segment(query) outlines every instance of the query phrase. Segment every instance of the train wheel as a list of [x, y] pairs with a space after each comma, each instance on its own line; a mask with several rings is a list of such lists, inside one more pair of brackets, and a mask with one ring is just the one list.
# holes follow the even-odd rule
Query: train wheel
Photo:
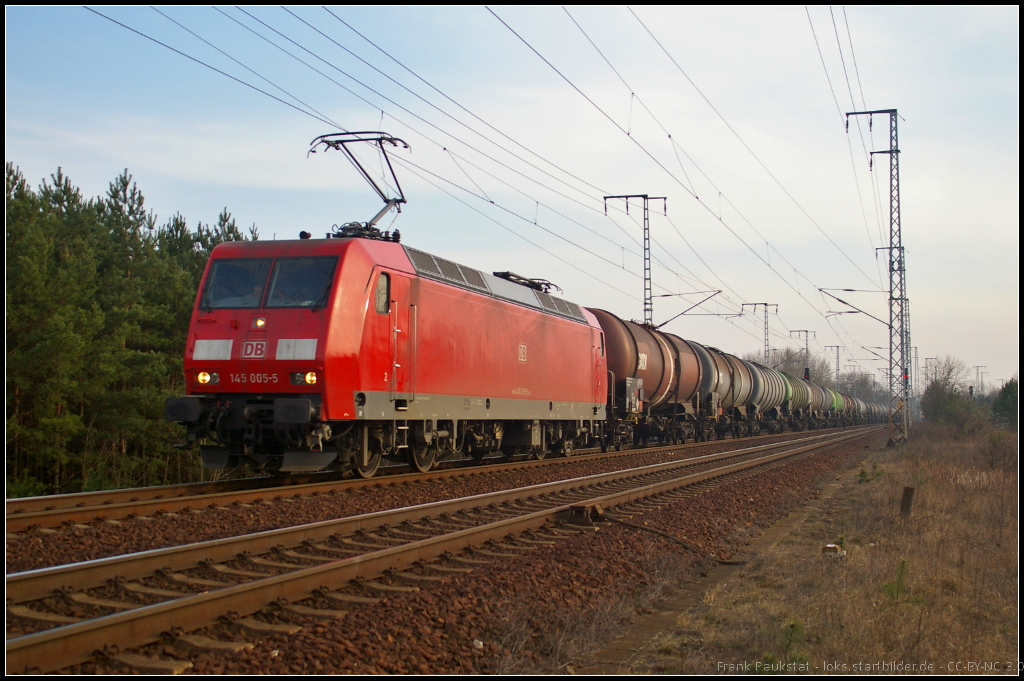
[[531, 450], [529, 458], [537, 460], [542, 460], [546, 458], [547, 454], [546, 450], [542, 447], [536, 447]]
[[434, 466], [436, 459], [436, 449], [427, 445], [414, 444], [410, 446], [410, 462], [417, 471], [423, 473], [427, 472]]
[[376, 473], [379, 468], [382, 458], [381, 452], [373, 452], [368, 463], [365, 467], [357, 467], [355, 470], [356, 474], [362, 478], [367, 479], [372, 478]]

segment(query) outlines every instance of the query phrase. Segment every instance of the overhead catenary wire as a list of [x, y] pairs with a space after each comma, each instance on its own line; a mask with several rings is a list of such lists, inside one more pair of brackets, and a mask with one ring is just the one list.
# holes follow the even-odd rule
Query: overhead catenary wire
[[[446, 135], [465, 145], [469, 148], [479, 153], [490, 160], [494, 161], [514, 172], [527, 179], [532, 179], [522, 173], [511, 168], [505, 164], [482, 152], [474, 146], [468, 144], [463, 140], [456, 137], [450, 133], [440, 128], [436, 125], [427, 121], [420, 116], [409, 110], [405, 107], [403, 107], [381, 93], [362, 82], [333, 64], [324, 59], [307, 48], [298, 43], [293, 39], [286, 36], [276, 29], [270, 26], [265, 22], [257, 18], [250, 13], [240, 8], [236, 8], [248, 16], [262, 25], [306, 52], [313, 56], [357, 83], [361, 85], [375, 94], [384, 98], [385, 100], [413, 116], [419, 120], [427, 124]], [[367, 100], [361, 96], [357, 95], [348, 88], [343, 88], [348, 92], [358, 97], [359, 99], [372, 106], [375, 106]], [[314, 27], [310, 26], [309, 23], [303, 20], [295, 15], [291, 12], [288, 12], [291, 14], [318, 33], [324, 35], [323, 33]], [[349, 53], [352, 54], [350, 50], [341, 46], [335, 41], [327, 36], [324, 36], [333, 43], [337, 45]], [[427, 139], [433, 142], [439, 146], [444, 146], [439, 143], [430, 139], [428, 136], [424, 135], [420, 132], [416, 130], [417, 134], [423, 135]], [[413, 128], [406, 123], [402, 123], [415, 131], [415, 128]], [[355, 56], [365, 63], [367, 63], [363, 60], [356, 55], [352, 55]], [[613, 224], [616, 224], [621, 230], [621, 228], [613, 219]], [[305, 64], [305, 61], [299, 60], [301, 62]], [[331, 78], [332, 82], [338, 83], [334, 81]], [[401, 86], [405, 89], [408, 90], [408, 88], [404, 88], [404, 86]], [[379, 69], [374, 69], [379, 72]], [[395, 118], [394, 115], [390, 117]], [[263, 40], [266, 40], [265, 36]], [[252, 31], [251, 27], [249, 30]], [[317, 71], [318, 73], [322, 72]]]
[[[446, 131], [384, 95], [315, 53], [243, 9], [237, 8], [248, 16], [262, 25], [347, 77], [388, 102], [417, 119], [494, 162], [527, 179], [533, 179], [528, 176], [487, 154], [470, 144]], [[441, 148], [445, 148], [442, 144], [389, 114], [393, 118]], [[348, 88], [343, 88], [365, 103], [378, 109], [376, 105], [357, 94]], [[315, 29], [318, 33], [323, 34], [319, 30]], [[307, 26], [308, 22], [303, 21]]]
[[[287, 8], [282, 6], [283, 10], [332, 43], [397, 86], [461, 126], [479, 136], [515, 158], [553, 179], [579, 191], [570, 184], [539, 167], [500, 145], [423, 97], [367, 61], [346, 47]], [[435, 128], [457, 140], [454, 136], [431, 124]], [[407, 109], [403, 109], [412, 115], [416, 115]], [[331, 11], [324, 8], [329, 13], [336, 17]], [[382, 97], [383, 95], [369, 88], [377, 94]], [[417, 116], [420, 120], [427, 121]], [[465, 144], [463, 140], [459, 141]]]
[[[861, 110], [869, 110], [866, 101], [860, 76], [845, 6], [843, 6], [843, 16], [852, 60], [861, 100]], [[880, 194], [877, 174], [871, 173], [872, 194], [875, 207], [875, 216], [879, 234], [880, 244], [885, 242], [882, 224], [883, 220], [883, 209], [879, 198]], [[856, 117], [858, 131], [864, 153], [866, 158], [870, 156], [863, 134], [860, 117]], [[869, 127], [869, 138], [873, 148], [873, 128]]]
[[337, 125], [337, 124], [299, 107], [257, 87], [181, 51], [167, 44], [110, 17], [88, 6], [83, 6], [83, 8], [127, 30], [168, 49], [184, 57], [224, 76], [242, 85], [267, 96], [291, 108], [313, 117], [329, 125]]
[[[635, 92], [620, 72], [611, 62], [608, 58], [567, 9], [563, 6], [563, 10], [614, 73], [631, 94], [631, 99], [636, 98], [637, 102], [643, 107], [667, 136], [671, 142], [678, 161], [685, 174], [685, 166], [678, 157], [678, 151], [682, 151], [687, 158], [719, 194], [720, 200], [725, 196], [711, 179], [678, 143], [672, 136], [666, 127]], [[770, 250], [774, 250], [799, 276], [804, 276], [799, 271], [786, 257], [786, 256], [776, 249], [741, 211], [726, 197], [725, 200], [757, 235], [764, 240], [766, 245]], [[712, 273], [724, 286], [728, 287], [725, 283], [707, 264], [692, 247], [682, 234], [682, 232], [670, 221], [674, 229], [677, 233]], [[692, 188], [692, 181], [690, 191], [696, 199], [697, 198], [695, 193]], [[812, 281], [806, 277], [803, 278], [814, 286]], [[722, 218], [721, 212], [718, 213], [718, 220]], [[765, 261], [766, 264], [770, 266], [770, 261]], [[688, 174], [686, 179], [689, 181]]]
[[[702, 171], [699, 165], [697, 165], [685, 150], [678, 146], [678, 144], [675, 140], [671, 138], [671, 136], [668, 131], [665, 127], [657, 118], [644, 104], [642, 99], [637, 96], [637, 100], [644, 108], [648, 110], [652, 118], [662, 129], [669, 137], [671, 139], [674, 146], [674, 152], [676, 147], [685, 154], [686, 154], [687, 158], [690, 162], [694, 164], [694, 166], [717, 191], [718, 189], [714, 182]], [[630, 91], [632, 96], [636, 96], [633, 90], [625, 80], [621, 73], [612, 65], [610, 61], [604, 54], [596, 44], [586, 33], [576, 20], [572, 17], [568, 10], [565, 10], [568, 15], [573, 22], [580, 30], [584, 35], [590, 43], [598, 52], [611, 69], [615, 72], [616, 75]], [[814, 282], [805, 276], [801, 273], [800, 273], [799, 269], [794, 266], [787, 260], [783, 254], [776, 249], [765, 239], [765, 243], [770, 249], [775, 251], [788, 263], [793, 269], [794, 273], [798, 276], [802, 277], [809, 283], [816, 288]], [[732, 202], [727, 199], [726, 200], [730, 205], [751, 228], [764, 240], [764, 237], [754, 226], [742, 213]], [[845, 330], [845, 327], [842, 327], [841, 323], [839, 323], [840, 328], [842, 329], [842, 333], [846, 335], [849, 340], [848, 342], [854, 342], [856, 345], [856, 341], [853, 340], [848, 331]], [[665, 49], [650, 32], [645, 25], [644, 27], [648, 32], [655, 40], [663, 50], [667, 52]], [[830, 326], [839, 338], [840, 330], [835, 329], [835, 327], [831, 324], [831, 320], [829, 320]], [[682, 164], [681, 159], [678, 159], [678, 152], [677, 154], [677, 160], [679, 160], [681, 168], [685, 171], [685, 166]], [[721, 117], [721, 114], [713, 106], [709, 100], [708, 104], [712, 106], [716, 113]], [[700, 258], [699, 254], [695, 250], [694, 253], [703, 263], [703, 258]], [[837, 111], [838, 109], [838, 103], [833, 92], [833, 98], [837, 105]], [[824, 317], [825, 315], [819, 310], [815, 310]], [[720, 280], [722, 279], [716, 275], [715, 276], [725, 285], [724, 281]], [[859, 182], [858, 185], [858, 196], [860, 196], [859, 189]], [[771, 334], [778, 336], [773, 330]], [[851, 157], [852, 162], [852, 148], [850, 149]], [[781, 317], [777, 317], [781, 323], [782, 322]], [[769, 264], [766, 260], [765, 264], [770, 266], [770, 262]], [[728, 122], [723, 119], [723, 123], [724, 121], [728, 126]], [[720, 192], [720, 197], [725, 195]], [[870, 236], [869, 232], [869, 243], [871, 243]], [[714, 274], [713, 270], [709, 268], [708, 269]], [[861, 205], [863, 208], [863, 203], [861, 198]], [[721, 219], [721, 213], [717, 216]], [[865, 274], [862, 269], [860, 273]], [[683, 72], [683, 75], [686, 76], [685, 72]], [[635, 17], [639, 20], [640, 22], [639, 17]], [[668, 55], [670, 58], [671, 60], [671, 55]], [[678, 64], [675, 65], [679, 68]], [[704, 262], [705, 266], [708, 265]], [[682, 71], [681, 67], [680, 69], [681, 73]], [[702, 92], [700, 94], [704, 96]], [[865, 217], [865, 223], [866, 221], [866, 215]], [[849, 256], [845, 256], [848, 258], [849, 260]], [[642, 20], [640, 23], [643, 24]], [[678, 228], [676, 231], [679, 232]], [[636, 16], [634, 11], [634, 16]], [[690, 78], [687, 76], [688, 80]], [[693, 86], [696, 88], [696, 85]], [[706, 96], [705, 99], [707, 102]], [[742, 139], [739, 140], [742, 142]], [[698, 92], [700, 92], [699, 90], [698, 88]], [[734, 130], [734, 134], [736, 134]], [[681, 234], [680, 232], [680, 236], [682, 236]], [[687, 244], [689, 246], [688, 241]], [[844, 251], [844, 255], [846, 255], [845, 253]], [[826, 74], [827, 76], [827, 69]], [[692, 192], [692, 185], [691, 190]], [[841, 110], [840, 113], [841, 116]], [[757, 160], [760, 161], [760, 159]], [[749, 250], [749, 245], [748, 248]]]
[[[355, 33], [372, 46], [412, 75], [453, 104], [503, 137], [548, 164], [569, 176], [598, 191], [603, 195], [608, 193], [607, 190], [602, 189], [552, 162], [548, 159], [530, 149], [491, 124], [455, 100], [418, 74], [341, 18], [325, 7], [324, 9], [340, 22]], [[592, 210], [596, 209], [560, 192], [555, 192], [562, 196]], [[639, 246], [639, 242], [627, 232], [616, 222], [612, 220], [613, 224]], [[686, 173], [685, 166], [682, 172]]]
[[[710, 213], [757, 258], [770, 269], [799, 297], [820, 315], [824, 317], [824, 313], [820, 310], [783, 276], [759, 253], [748, 244], [720, 215], [716, 215], [714, 211], [708, 204], [692, 194], [686, 186], [645, 148], [635, 137], [627, 135], [636, 145], [686, 191], [692, 196]], [[491, 8], [487, 7], [489, 12], [533, 52], [594, 107], [619, 130], [625, 134], [625, 130], [617, 122], [549, 61], [527, 41], [496, 14]], [[813, 283], [808, 277], [804, 276], [806, 280]]]
[[[575, 244], [556, 232], [547, 228], [540, 224], [535, 220], [531, 220], [528, 216], [520, 214], [490, 200], [491, 204], [509, 214], [525, 222], [532, 224], [547, 233], [561, 240], [565, 241], [606, 262], [614, 267], [619, 265], [590, 250]], [[396, 158], [396, 162], [402, 165], [413, 168], [423, 173], [425, 173], [460, 190], [477, 198], [482, 198], [471, 190], [453, 181], [443, 177], [407, 159]], [[661, 290], [670, 292], [670, 290], [663, 285], [655, 284]], [[641, 277], [636, 273], [626, 270], [625, 271], [636, 277]], [[625, 294], [634, 299], [638, 299], [631, 294]], [[593, 274], [588, 272], [588, 276], [595, 278]], [[625, 293], [625, 292], [613, 286], [616, 290]], [[438, 187], [437, 183], [431, 183], [433, 186]], [[422, 175], [415, 173], [422, 179], [424, 179]], [[577, 266], [573, 265], [574, 268], [582, 271]], [[449, 196], [455, 196], [448, 192]], [[545, 252], [551, 253], [544, 248]], [[560, 258], [563, 262], [568, 262]]]
[[[513, 29], [490, 8], [485, 6], [488, 11], [543, 61], [551, 68], [619, 130], [625, 134], [657, 165], [664, 171], [707, 210], [714, 215], [714, 211], [688, 188], [645, 147], [632, 136], [626, 130], [560, 71], [517, 32]], [[719, 221], [759, 259], [772, 269], [770, 264], [753, 249], [726, 223], [722, 220], [720, 216], [716, 216]], [[803, 295], [783, 278], [781, 279], [803, 299]]]
[[[865, 229], [871, 247], [875, 250], [874, 241], [871, 235], [859, 182], [856, 164], [849, 135], [847, 135], [847, 144], [849, 151], [852, 171], [858, 198], [858, 205], [861, 210]], [[831, 7], [829, 8], [844, 76], [852, 106], [856, 109], [856, 104], [848, 74], [834, 14]], [[818, 40], [809, 13], [809, 9], [805, 6], [815, 43], [831, 90], [832, 86]], [[862, 146], [867, 157], [868, 155], [859, 117], [855, 121]], [[877, 257], [875, 260], [879, 281], [881, 281], [881, 272]], [[875, 216], [877, 221], [878, 217], [877, 202], [877, 197], [873, 192], [872, 196], [876, 205]], [[833, 99], [837, 100], [834, 90], [832, 90]], [[844, 119], [844, 125], [849, 125]], [[881, 230], [879, 234], [881, 240]]]
[[[719, 191], [720, 197], [724, 197], [724, 195], [721, 191], [709, 177], [703, 171], [700, 167], [689, 155], [683, 148], [679, 146], [675, 139], [673, 139], [671, 135], [665, 127], [650, 110], [646, 106], [641, 99], [637, 95], [637, 100], [648, 112], [652, 118], [666, 134], [672, 141], [672, 143], [674, 146], [674, 151], [677, 147], [678, 150], [683, 152], [687, 157], [687, 158], [694, 166], [714, 188]], [[765, 239], [763, 235], [754, 226], [742, 213], [733, 203], [726, 198], [726, 202], [730, 205], [750, 227], [763, 239], [764, 239], [766, 244], [770, 249], [775, 251], [781, 257], [793, 268], [795, 274], [802, 277], [809, 283], [813, 286], [815, 286], [813, 281], [812, 281], [801, 273], [799, 271], [791, 262], [789, 262], [785, 255], [780, 252], [770, 244], [767, 239]], [[608, 65], [615, 73], [616, 75], [631, 92], [631, 96], [635, 96], [633, 90], [625, 80], [625, 79], [617, 69], [613, 66], [608, 58], [604, 54], [592, 39], [587, 35], [585, 31], [566, 9], [566, 14], [567, 14], [573, 22], [579, 29], [584, 35], [590, 43], [601, 56]], [[667, 52], [663, 46], [657, 40], [646, 26], [644, 24], [644, 27], [659, 46], [662, 50]], [[718, 114], [721, 118], [721, 115], [709, 100], [705, 96], [705, 99], [711, 107], [715, 110], [716, 114]], [[685, 167], [682, 163], [680, 159], [678, 159], [678, 152], [677, 154], [677, 160], [679, 160], [681, 168], [685, 171]], [[694, 250], [694, 254], [703, 262], [703, 258], [700, 258], [699, 254]], [[633, 14], [637, 19], [643, 26], [643, 23], [636, 15], [634, 11]], [[833, 91], [833, 98], [837, 105], [837, 111], [838, 109], [838, 104]], [[725, 285], [724, 281], [719, 277], [715, 275], [723, 285]], [[698, 88], [698, 92], [704, 97], [703, 93]], [[676, 228], [677, 233], [682, 236], [681, 232]], [[689, 77], [683, 71], [683, 75], [685, 75], [689, 81]], [[739, 138], [737, 133], [733, 129], [733, 133]], [[676, 64], [677, 67], [682, 73], [682, 69]], [[723, 122], [725, 122], [728, 126], [728, 122], [722, 118]], [[850, 149], [851, 157], [852, 162], [852, 148]], [[858, 196], [860, 196], [859, 187], [858, 183]], [[766, 260], [765, 264], [771, 265]], [[721, 219], [721, 213], [719, 213], [719, 219]], [[865, 274], [862, 269], [860, 273]], [[861, 206], [863, 206], [862, 199], [861, 201]], [[871, 242], [869, 234], [869, 243]], [[848, 331], [846, 332], [848, 337], [849, 337]], [[691, 193], [692, 191], [692, 183], [691, 185]], [[708, 269], [714, 273], [709, 267]], [[671, 55], [668, 55], [670, 58], [671, 60]], [[696, 87], [695, 83], [694, 85], [695, 89]], [[742, 141], [741, 137], [740, 139], [741, 143]], [[688, 241], [687, 243], [688, 247], [689, 245]], [[708, 266], [705, 262], [705, 266]], [[819, 310], [819, 314], [823, 314], [820, 312]], [[751, 151], [752, 155], [754, 153]], [[783, 187], [784, 191], [786, 189]], [[847, 256], [848, 260], [850, 258]], [[760, 159], [757, 160], [760, 162]], [[692, 83], [692, 79], [690, 82]], [[827, 69], [826, 74], [827, 76]], [[768, 170], [767, 168], [764, 169]], [[866, 216], [865, 221], [866, 223]], [[819, 52], [820, 55], [820, 49]], [[674, 58], [673, 61], [674, 63]], [[841, 115], [841, 110], [840, 113]], [[730, 128], [731, 130], [731, 125]], [[749, 146], [748, 149], [749, 151]], [[755, 157], [756, 159], [756, 154]], [[873, 247], [873, 242], [872, 245]], [[844, 330], [845, 332], [845, 327]], [[770, 175], [770, 171], [769, 172]]]
[[862, 274], [871, 281], [871, 278], [834, 240], [818, 223], [789, 191], [728, 122], [725, 118], [697, 86], [654, 34], [631, 8], [626, 6], [648, 34], [715, 113], [723, 122], [726, 126], [761, 166], [786, 195], [829, 242]]
[[580, 182], [603, 194], [607, 194], [608, 192], [554, 163], [508, 135], [485, 120], [439, 89], [368, 38], [362, 33], [332, 12], [328, 8], [324, 7], [327, 12], [357, 35], [398, 65], [457, 107], [498, 134], [542, 161]]
[[334, 121], [328, 116], [279, 86], [226, 52], [214, 45], [156, 7], [150, 6], [151, 9], [207, 45], [276, 89], [294, 100], [303, 106], [308, 110], [314, 113], [323, 121], [332, 123], [344, 131], [345, 129]]
[[[252, 19], [298, 47], [312, 56], [318, 59], [348, 78], [352, 80], [376, 95], [381, 97], [389, 103], [407, 113], [445, 135], [462, 144], [477, 153], [525, 179], [538, 184], [570, 200], [580, 202], [563, 193], [553, 189], [539, 182], [533, 178], [486, 153], [474, 146], [455, 136], [406, 108], [372, 88], [350, 74], [339, 68], [335, 65], [316, 54], [293, 39], [285, 35], [265, 22], [256, 17], [242, 8], [235, 8], [248, 16]], [[445, 145], [432, 139], [423, 133], [407, 123], [391, 115], [391, 118], [399, 122], [436, 145], [440, 148], [444, 148]], [[368, 105], [376, 107], [376, 105], [356, 93], [333, 79], [327, 78], [342, 88]], [[259, 36], [261, 37], [304, 64], [323, 76], [322, 72], [314, 68], [304, 61], [295, 57], [282, 48], [263, 36]], [[585, 194], [586, 193], [568, 184], [570, 188]], [[590, 198], [596, 200], [596, 197], [586, 195]], [[251, 27], [245, 27], [249, 30], [252, 31]], [[563, 180], [558, 180], [564, 184], [566, 184]], [[596, 210], [596, 208], [588, 207], [592, 210]], [[622, 230], [621, 226], [614, 223]], [[635, 239], [632, 240], [636, 243]]]
[[[139, 31], [136, 31], [136, 30], [108, 17], [107, 16], [95, 11], [96, 10], [90, 10], [97, 14], [113, 22], [114, 23], [119, 25], [137, 34], [161, 45], [176, 52], [177, 53], [190, 59], [206, 67], [239, 83], [257, 91], [270, 97], [275, 100], [280, 102], [294, 109], [323, 122], [325, 122], [331, 125], [341, 128], [341, 126], [339, 125], [328, 117], [321, 117], [316, 115], [316, 114], [309, 111], [306, 111], [294, 105], [259, 88], [252, 85], [225, 72], [221, 70], [211, 66], [200, 60], [190, 56], [174, 48], [172, 48], [168, 45], [159, 41], [149, 37]], [[330, 80], [344, 89], [351, 94], [352, 94], [357, 97], [365, 103], [373, 107], [376, 111], [382, 110], [377, 106], [371, 102], [360, 96], [348, 88], [347, 88], [343, 85], [332, 79], [330, 79]], [[306, 64], [307, 67], [311, 68], [316, 71], [322, 75], [324, 75], [329, 78], [330, 77], [325, 75], [327, 74], [323, 74], [323, 72], [316, 69], [316, 68], [300, 59], [298, 60], [305, 64]], [[367, 88], [379, 95], [381, 94], [377, 92], [371, 88]], [[423, 117], [416, 116], [419, 120], [425, 120], [421, 118]], [[360, 85], [367, 87], [366, 85], [360, 82]], [[450, 134], [443, 130], [440, 131], [444, 133], [447, 134]], [[265, 40], [266, 40], [266, 38], [262, 36], [259, 36]], [[755, 338], [757, 337], [752, 335], [754, 334], [748, 334]], [[388, 101], [392, 101], [391, 100], [385, 97]], [[659, 286], [659, 288], [663, 288], [664, 290], [664, 287]], [[273, 44], [275, 44], [271, 41], [267, 41], [272, 43]], [[572, 264], [565, 261], [563, 261], [568, 263], [566, 264]], [[232, 20], [236, 21], [237, 24], [237, 21], [232, 18]], [[278, 46], [276, 46], [280, 48], [278, 49], [283, 49]], [[260, 35], [257, 32], [256, 35]], [[332, 66], [331, 64], [332, 68], [337, 68]], [[436, 128], [438, 127], [436, 126], [432, 126]], [[471, 145], [466, 145], [471, 147], [472, 149]], [[326, 61], [324, 60], [320, 59], [322, 60], [320, 61]], [[349, 74], [345, 74], [346, 76]], [[280, 35], [279, 31], [278, 34]], [[415, 117], [415, 114], [411, 114], [414, 115]], [[291, 96], [290, 93], [289, 96]], [[404, 107], [403, 110], [405, 110]], [[519, 174], [522, 175], [522, 173]], [[730, 323], [732, 323], [731, 320]], [[259, 22], [262, 23], [264, 22]], [[355, 81], [358, 82], [360, 81]], [[744, 329], [739, 329], [742, 330]]]

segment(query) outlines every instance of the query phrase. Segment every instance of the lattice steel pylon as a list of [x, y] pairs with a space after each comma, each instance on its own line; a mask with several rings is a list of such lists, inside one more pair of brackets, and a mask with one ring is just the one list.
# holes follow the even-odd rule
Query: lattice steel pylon
[[904, 443], [908, 440], [911, 416], [910, 400], [911, 396], [911, 347], [909, 313], [909, 304], [906, 292], [906, 276], [905, 253], [902, 243], [900, 214], [898, 116], [897, 109], [847, 112], [847, 129], [849, 116], [860, 115], [888, 114], [890, 122], [890, 146], [888, 150], [870, 151], [873, 166], [873, 154], [888, 154], [890, 159], [890, 245], [881, 249], [889, 252], [889, 277], [890, 281], [889, 298], [889, 345], [890, 349], [889, 372], [890, 405], [889, 410], [889, 445]]
[[629, 199], [633, 198], [642, 199], [643, 203], [643, 236], [644, 280], [644, 297], [643, 304], [644, 324], [653, 328], [653, 303], [651, 269], [651, 258], [649, 220], [649, 200], [662, 200], [665, 214], [667, 215], [667, 197], [650, 197], [646, 194], [604, 196], [605, 214], [607, 214], [607, 199], [624, 199], [626, 203], [626, 211], [628, 215]]

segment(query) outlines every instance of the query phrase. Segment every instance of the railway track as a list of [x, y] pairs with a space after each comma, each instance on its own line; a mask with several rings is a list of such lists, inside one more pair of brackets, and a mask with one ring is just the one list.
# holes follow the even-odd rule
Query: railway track
[[[464, 474], [468, 471], [487, 472], [561, 465], [567, 459], [547, 459], [539, 461], [519, 461], [503, 463], [479, 463], [471, 460], [450, 462], [443, 468], [424, 474], [408, 472], [409, 466], [394, 466], [393, 470], [370, 479], [342, 479], [341, 474], [326, 473], [163, 486], [14, 499], [6, 500], [6, 532], [11, 533], [23, 532], [37, 528], [53, 528], [71, 524], [92, 522], [96, 520], [116, 520], [139, 515], [143, 516], [266, 500], [281, 496], [307, 495], [313, 493], [325, 493], [335, 490], [365, 488], [411, 481], [444, 478]], [[598, 454], [586, 454], [589, 460], [626, 457], [665, 451], [699, 449], [722, 444], [725, 440], [708, 442], [671, 445]], [[787, 433], [782, 435], [766, 435], [742, 440], [748, 442], [807, 436], [802, 434]], [[826, 434], [840, 429], [813, 431], [818, 434]]]
[[[292, 625], [273, 625], [252, 615], [272, 604], [301, 616], [334, 619], [385, 595], [413, 589], [581, 532], [602, 509], [626, 508], [633, 503], [668, 503], [678, 488], [741, 474], [879, 431], [877, 426], [786, 442], [773, 443], [629, 469], [241, 536], [14, 574], [7, 576], [8, 620], [41, 630], [10, 638], [7, 643], [7, 671], [12, 674], [35, 668], [45, 672], [90, 660], [95, 650], [106, 650], [113, 658], [143, 671], [158, 671], [160, 666], [110, 647], [140, 646], [158, 640], [168, 632], [177, 632], [177, 643], [199, 650], [215, 650], [237, 644], [185, 634], [229, 618], [235, 627], [260, 636]], [[95, 616], [84, 619], [66, 614], [73, 608], [90, 610]]]

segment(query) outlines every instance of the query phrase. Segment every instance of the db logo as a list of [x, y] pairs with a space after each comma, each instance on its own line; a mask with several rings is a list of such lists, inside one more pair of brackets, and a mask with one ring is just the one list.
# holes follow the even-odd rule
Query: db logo
[[256, 340], [254, 341], [244, 341], [242, 347], [241, 358], [246, 359], [265, 359], [267, 354], [267, 341], [263, 340]]

